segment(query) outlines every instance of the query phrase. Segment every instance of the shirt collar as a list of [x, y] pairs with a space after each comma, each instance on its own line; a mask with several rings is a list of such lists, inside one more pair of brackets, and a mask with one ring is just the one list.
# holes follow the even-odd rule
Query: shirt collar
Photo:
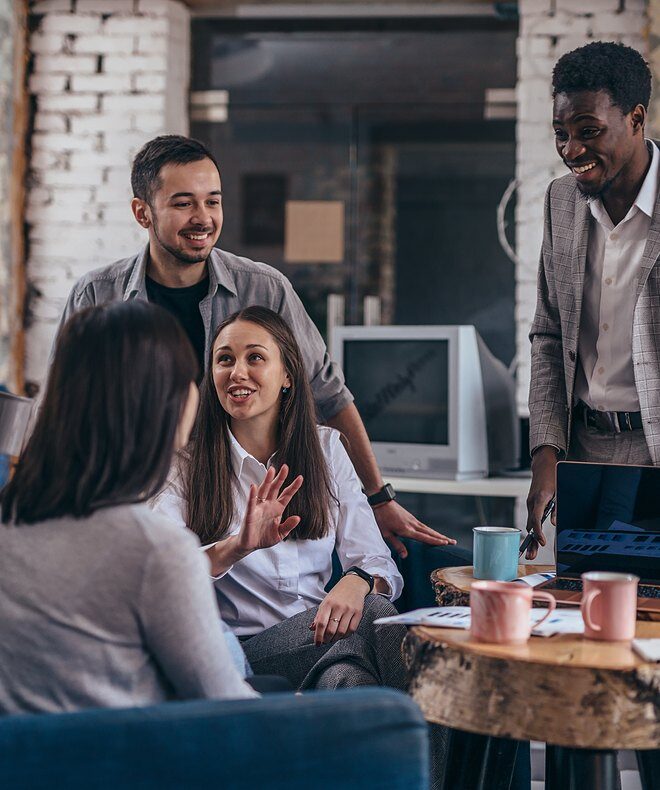
[[[240, 478], [242, 474], [245, 462], [249, 459], [256, 464], [263, 468], [264, 466], [261, 462], [244, 449], [233, 434], [229, 428], [228, 430], [230, 441], [230, 450], [232, 462], [232, 466], [237, 477]], [[266, 470], [271, 465], [275, 454], [275, 452], [268, 460], [265, 466]]]
[[234, 279], [231, 273], [223, 260], [223, 252], [215, 247], [211, 252], [207, 260], [210, 280], [209, 289], [209, 294], [214, 295], [220, 285], [230, 292], [236, 297], [237, 291]]
[[[629, 218], [634, 209], [637, 208], [652, 219], [658, 192], [658, 177], [660, 166], [660, 152], [657, 145], [652, 141], [647, 139], [646, 144], [650, 146], [651, 162], [647, 173], [634, 202], [623, 221]], [[598, 222], [611, 229], [613, 224], [599, 196], [594, 198], [588, 198], [588, 202], [591, 213]]]
[[236, 475], [239, 479], [242, 473], [243, 465], [246, 459], [252, 457], [240, 444], [229, 428], [228, 430], [230, 441], [230, 450], [233, 468]]
[[660, 160], [660, 152], [655, 144], [651, 141], [646, 141], [651, 148], [652, 157], [649, 169], [634, 204], [649, 217], [653, 216], [658, 190], [658, 176]]
[[146, 271], [149, 249], [149, 243], [142, 250], [137, 257], [123, 297], [125, 301], [136, 296], [147, 301], [146, 284]]
[[[214, 247], [207, 260], [207, 266], [209, 274], [209, 295], [214, 296], [219, 286], [221, 286], [236, 296], [237, 292], [235, 282], [233, 277], [223, 260], [221, 251]], [[125, 301], [136, 296], [143, 299], [147, 300], [146, 283], [146, 272], [149, 255], [149, 243], [142, 250], [137, 257], [123, 297]]]

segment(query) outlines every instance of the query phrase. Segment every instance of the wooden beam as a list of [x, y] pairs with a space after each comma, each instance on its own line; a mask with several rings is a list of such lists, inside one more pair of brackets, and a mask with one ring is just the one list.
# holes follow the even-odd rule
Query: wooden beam
[[352, 2], [348, 0], [251, 0], [193, 0], [184, 0], [185, 4], [196, 14], [206, 13], [213, 14], [234, 14], [242, 6], [248, 6], [253, 9], [259, 7], [266, 9], [270, 6], [290, 8], [300, 6], [300, 17], [306, 17], [314, 6], [331, 6], [334, 10], [345, 6], [347, 16], [355, 16], [354, 7], [365, 9], [373, 6], [386, 15], [388, 6], [400, 9], [411, 4], [415, 9], [411, 14], [430, 11], [440, 14], [454, 14], [460, 16], [464, 13], [472, 14], [481, 7], [484, 13], [494, 14], [493, 3], [488, 0], [411, 0], [363, 0], [363, 2]]
[[12, 132], [13, 152], [9, 188], [11, 255], [11, 271], [10, 286], [11, 290], [9, 327], [11, 336], [10, 385], [14, 392], [24, 393], [25, 345], [24, 318], [25, 297], [27, 284], [25, 230], [26, 179], [27, 169], [26, 140], [28, 127], [29, 103], [26, 80], [28, 54], [27, 41], [28, 32], [27, 28], [28, 0], [16, 0], [13, 4], [14, 21], [13, 127]]

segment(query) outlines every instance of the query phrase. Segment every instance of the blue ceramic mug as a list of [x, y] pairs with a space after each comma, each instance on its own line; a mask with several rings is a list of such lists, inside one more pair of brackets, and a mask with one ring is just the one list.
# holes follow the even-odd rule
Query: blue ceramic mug
[[517, 577], [518, 562], [521, 533], [518, 529], [507, 527], [480, 526], [473, 529], [473, 561], [474, 565], [473, 574], [475, 579], [480, 579], [502, 581], [511, 581]]

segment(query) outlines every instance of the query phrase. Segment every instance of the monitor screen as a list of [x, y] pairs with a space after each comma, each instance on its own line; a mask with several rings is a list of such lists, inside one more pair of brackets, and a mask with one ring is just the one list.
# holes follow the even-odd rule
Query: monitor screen
[[660, 581], [660, 468], [592, 463], [562, 462], [557, 467], [557, 571], [565, 575], [577, 576], [588, 570], [627, 572], [634, 573], [646, 581]]
[[348, 386], [355, 398], [356, 405], [362, 417], [371, 440], [378, 442], [396, 442], [416, 444], [449, 445], [449, 341], [445, 339], [433, 340], [369, 339], [365, 340], [345, 340], [343, 347], [343, 366]]

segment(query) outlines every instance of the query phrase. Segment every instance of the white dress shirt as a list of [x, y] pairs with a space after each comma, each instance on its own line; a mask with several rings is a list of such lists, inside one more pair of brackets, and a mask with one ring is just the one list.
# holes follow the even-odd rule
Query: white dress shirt
[[640, 407], [634, 377], [632, 359], [632, 326], [642, 259], [657, 195], [660, 154], [656, 145], [647, 140], [652, 152], [651, 164], [634, 203], [618, 225], [614, 226], [600, 198], [589, 200], [591, 215], [578, 346], [580, 364], [576, 376], [575, 397], [595, 409], [603, 411], [639, 411]]
[[[331, 484], [339, 505], [331, 500], [330, 528], [326, 537], [316, 540], [286, 540], [273, 547], [254, 551], [215, 580], [216, 590], [222, 618], [237, 636], [252, 635], [321, 603], [326, 594], [324, 589], [332, 574], [332, 553], [335, 548], [343, 569], [355, 565], [372, 575], [382, 577], [389, 586], [389, 600], [399, 598], [403, 585], [402, 578], [381, 535], [354, 468], [340, 440], [339, 433], [332, 428], [318, 426], [321, 447], [329, 467]], [[227, 535], [233, 535], [239, 531], [246, 508], [250, 484], [261, 484], [271, 461], [264, 465], [244, 450], [235, 438], [231, 435], [231, 457], [237, 483], [234, 488], [235, 516]], [[184, 527], [186, 507], [179, 478], [172, 482], [153, 500], [152, 507]]]

